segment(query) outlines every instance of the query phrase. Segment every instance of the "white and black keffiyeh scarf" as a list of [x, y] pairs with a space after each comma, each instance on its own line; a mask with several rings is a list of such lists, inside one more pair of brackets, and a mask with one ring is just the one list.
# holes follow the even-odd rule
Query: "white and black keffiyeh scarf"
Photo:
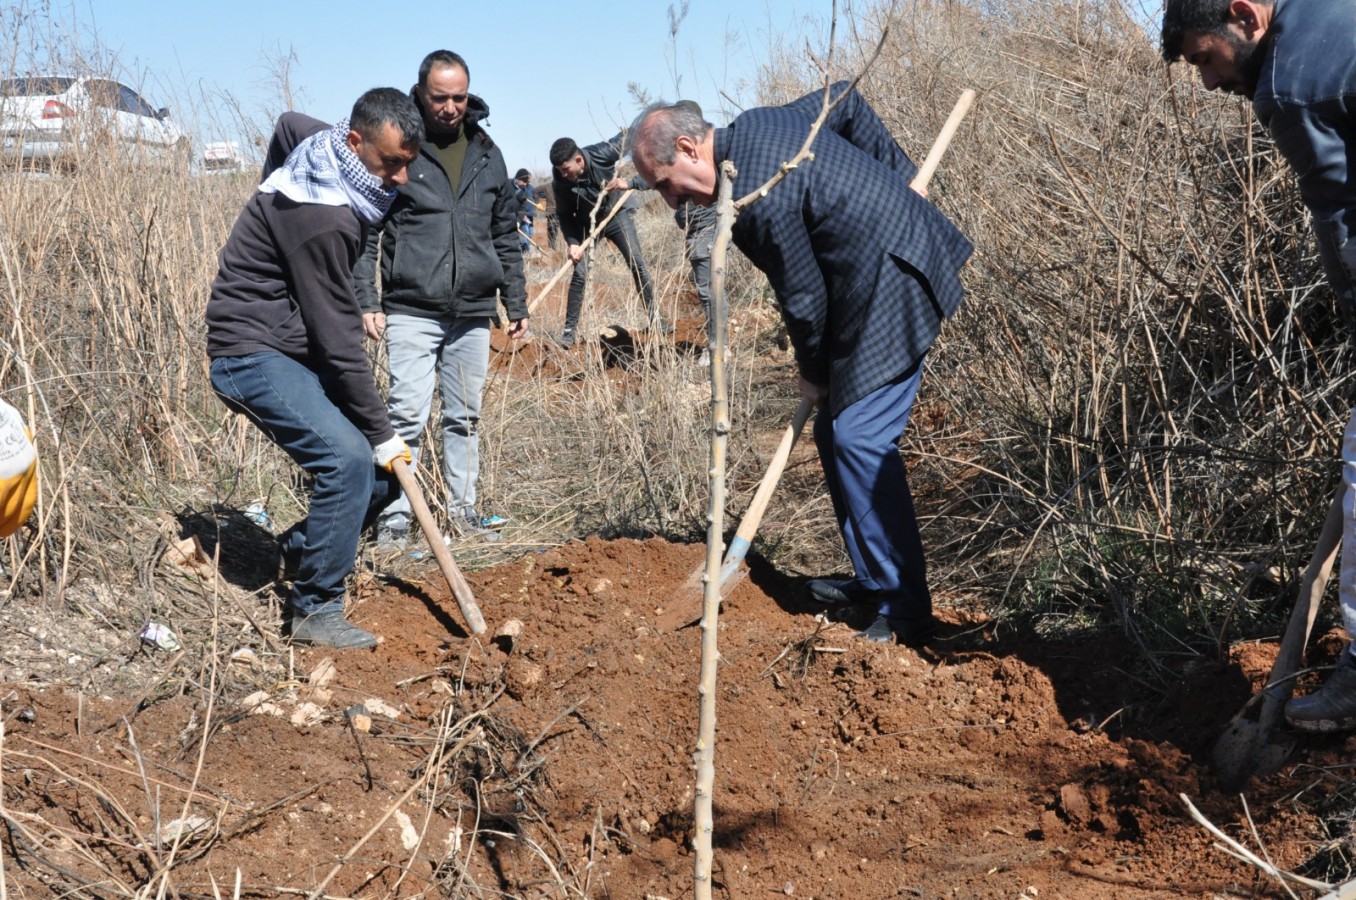
[[397, 192], [384, 189], [379, 179], [370, 173], [347, 144], [349, 123], [347, 118], [327, 130], [318, 132], [298, 144], [286, 161], [261, 184], [259, 190], [265, 193], [281, 193], [295, 202], [337, 206], [348, 205], [364, 222], [375, 223], [385, 216]]

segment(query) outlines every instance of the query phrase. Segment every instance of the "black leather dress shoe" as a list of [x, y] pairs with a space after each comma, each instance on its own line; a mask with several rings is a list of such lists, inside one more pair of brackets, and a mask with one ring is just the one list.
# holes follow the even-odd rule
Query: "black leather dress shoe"
[[854, 579], [812, 579], [806, 582], [806, 588], [812, 603], [829, 608], [844, 606], [864, 600], [869, 597], [869, 592], [860, 589]]
[[875, 642], [884, 643], [896, 642], [914, 648], [923, 646], [934, 636], [936, 629], [936, 619], [930, 615], [915, 618], [889, 617], [878, 615], [872, 623], [854, 636]]

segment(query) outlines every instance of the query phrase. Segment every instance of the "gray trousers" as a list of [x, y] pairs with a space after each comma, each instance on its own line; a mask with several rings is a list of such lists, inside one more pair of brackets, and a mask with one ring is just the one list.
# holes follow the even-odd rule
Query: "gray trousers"
[[699, 299], [706, 314], [710, 316], [711, 292], [711, 259], [714, 241], [714, 229], [709, 229], [690, 237], [686, 242], [685, 250], [690, 264], [694, 283]]
[[[490, 319], [486, 317], [446, 317], [439, 319], [397, 314], [388, 316], [385, 334], [389, 358], [390, 388], [388, 411], [394, 428], [409, 446], [417, 466], [422, 436], [431, 410], [434, 385], [438, 384], [442, 405], [443, 473], [448, 493], [447, 506], [450, 517], [465, 516], [475, 509], [478, 474], [478, 428], [484, 384], [487, 376], [490, 342]], [[411, 510], [408, 499], [403, 493], [383, 510], [383, 518], [397, 514], [409, 517]]]

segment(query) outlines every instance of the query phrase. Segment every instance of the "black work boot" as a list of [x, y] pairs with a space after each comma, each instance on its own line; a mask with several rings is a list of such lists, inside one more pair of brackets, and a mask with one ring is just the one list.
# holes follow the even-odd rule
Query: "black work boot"
[[1319, 690], [1307, 696], [1293, 699], [1286, 704], [1284, 714], [1290, 725], [1299, 730], [1317, 733], [1328, 733], [1356, 729], [1356, 658], [1348, 648], [1343, 651], [1335, 670]]
[[291, 621], [290, 638], [293, 643], [303, 644], [340, 650], [373, 648], [379, 643], [375, 635], [348, 622], [341, 611], [336, 610], [305, 615], [294, 612]]
[[826, 608], [832, 608], [845, 606], [868, 599], [870, 592], [863, 590], [855, 579], [843, 578], [825, 578], [821, 579], [810, 579], [805, 584], [811, 602]]

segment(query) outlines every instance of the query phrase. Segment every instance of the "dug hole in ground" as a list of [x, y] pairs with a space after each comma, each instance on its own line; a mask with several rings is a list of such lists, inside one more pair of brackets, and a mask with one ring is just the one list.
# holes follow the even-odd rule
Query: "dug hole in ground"
[[[165, 865], [179, 834], [171, 881], [181, 896], [205, 896], [240, 877], [243, 897], [307, 894], [344, 858], [326, 896], [676, 897], [690, 893], [698, 629], [663, 630], [655, 625], [704, 554], [698, 545], [590, 539], [468, 575], [495, 638], [470, 640], [432, 563], [385, 583], [366, 577], [352, 619], [384, 638], [373, 653], [241, 652], [217, 669], [181, 671], [182, 658], [162, 652], [146, 659], [147, 696], [111, 696], [75, 686], [6, 688], [4, 753], [7, 877], [15, 896], [128, 895]], [[1045, 639], [946, 608], [947, 639], [925, 652], [855, 641], [848, 625], [818, 621], [794, 583], [758, 560], [723, 606], [714, 836], [717, 897], [1270, 897], [1275, 886], [1212, 848], [1210, 837], [1184, 816], [1177, 794], [1186, 793], [1218, 823], [1239, 818], [1237, 798], [1215, 791], [1205, 758], [1227, 718], [1268, 670], [1270, 648], [1251, 646], [1229, 666], [1197, 670], [1177, 695], [1136, 713], [1133, 733], [1117, 726], [1125, 709], [1143, 703], [1130, 649], [1109, 638], [1096, 642]], [[1286, 802], [1316, 776], [1303, 764], [1260, 782], [1248, 797], [1260, 836], [1278, 866], [1299, 864], [1324, 839], [1318, 820]], [[1350, 751], [1336, 739], [1308, 750], [1307, 763], [1330, 765]], [[185, 683], [216, 687], [210, 717], [203, 694], [156, 698]], [[204, 728], [209, 738], [196, 781]]]

